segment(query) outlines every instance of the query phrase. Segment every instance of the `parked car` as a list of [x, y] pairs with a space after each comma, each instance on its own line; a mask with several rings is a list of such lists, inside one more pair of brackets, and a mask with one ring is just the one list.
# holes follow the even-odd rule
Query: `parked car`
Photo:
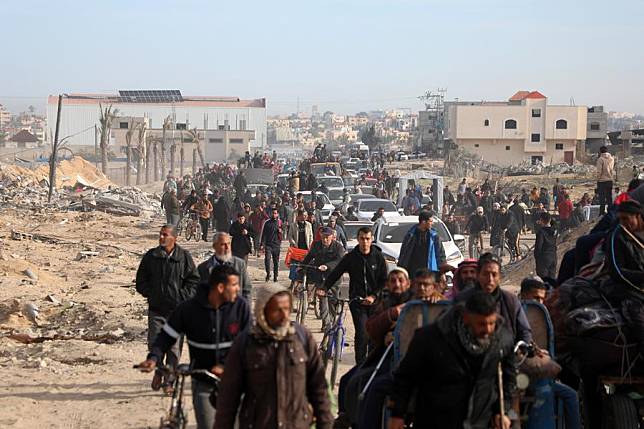
[[370, 221], [346, 221], [343, 225], [346, 236], [347, 242], [347, 252], [350, 252], [354, 247], [358, 245], [357, 236], [357, 231], [361, 228], [366, 226], [371, 228], [375, 224]]
[[[397, 264], [403, 239], [407, 233], [413, 226], [418, 224], [418, 216], [390, 216], [386, 215], [383, 219], [377, 221], [373, 227], [374, 235], [374, 243], [383, 253], [383, 255], [389, 264]], [[463, 261], [464, 257], [458, 245], [459, 242], [465, 242], [465, 237], [458, 234], [452, 236], [443, 222], [439, 218], [434, 217], [432, 226], [436, 231], [442, 243], [446, 257], [446, 263], [452, 266], [457, 267], [459, 263]]]
[[359, 199], [354, 205], [356, 208], [356, 216], [361, 220], [370, 220], [376, 212], [381, 207], [385, 209], [385, 215], [399, 215], [398, 209], [390, 200], [374, 198], [375, 199]]

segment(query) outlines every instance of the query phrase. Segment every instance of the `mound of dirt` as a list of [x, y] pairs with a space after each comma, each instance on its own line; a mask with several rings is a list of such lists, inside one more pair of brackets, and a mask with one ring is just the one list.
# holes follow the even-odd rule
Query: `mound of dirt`
[[[106, 176], [92, 164], [81, 157], [76, 156], [70, 160], [64, 160], [59, 163], [57, 169], [56, 188], [73, 186], [77, 183], [99, 189], [104, 189], [113, 184], [107, 176]], [[0, 167], [0, 179], [7, 179], [11, 182], [21, 186], [34, 186], [40, 184], [43, 180], [47, 182], [49, 175], [49, 165], [43, 165], [33, 170], [15, 165], [3, 164]]]

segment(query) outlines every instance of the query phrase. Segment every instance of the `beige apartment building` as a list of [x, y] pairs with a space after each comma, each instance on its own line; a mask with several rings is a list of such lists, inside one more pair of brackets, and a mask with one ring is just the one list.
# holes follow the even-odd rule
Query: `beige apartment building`
[[445, 102], [445, 137], [465, 151], [479, 155], [484, 161], [503, 166], [515, 165], [523, 162], [551, 164], [566, 162], [570, 164], [574, 163], [579, 149], [583, 151], [587, 129], [587, 106], [547, 105], [547, 97], [537, 91], [519, 91], [506, 102]]

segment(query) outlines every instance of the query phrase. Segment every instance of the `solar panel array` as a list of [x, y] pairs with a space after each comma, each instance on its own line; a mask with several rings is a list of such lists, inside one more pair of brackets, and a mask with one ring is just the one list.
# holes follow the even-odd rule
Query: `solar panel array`
[[119, 101], [126, 103], [165, 103], [182, 102], [183, 100], [182, 96], [179, 90], [119, 90]]

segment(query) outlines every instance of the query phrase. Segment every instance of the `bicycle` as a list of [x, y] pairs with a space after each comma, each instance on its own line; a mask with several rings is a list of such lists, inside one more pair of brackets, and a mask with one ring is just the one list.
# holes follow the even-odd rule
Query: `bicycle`
[[365, 298], [359, 297], [351, 299], [345, 299], [328, 295], [330, 305], [333, 301], [336, 306], [336, 317], [331, 326], [327, 328], [319, 347], [325, 368], [325, 370], [330, 360], [332, 361], [331, 376], [331, 386], [335, 385], [339, 363], [341, 360], [345, 342], [346, 329], [344, 326], [344, 320], [346, 316], [345, 310], [346, 306], [354, 302], [362, 302]]
[[514, 249], [515, 246], [511, 246], [507, 239], [506, 233], [502, 231], [499, 243], [493, 249], [493, 253], [501, 262], [505, 256], [509, 254], [509, 263], [507, 264], [512, 264], [521, 260], [528, 256], [532, 248], [523, 242], [519, 242], [518, 248]]
[[299, 263], [293, 263], [299, 268], [303, 268], [302, 273], [302, 280], [294, 282], [292, 294], [298, 298], [298, 303], [296, 309], [296, 316], [295, 321], [300, 324], [304, 324], [305, 317], [311, 304], [309, 300], [312, 295], [313, 306], [317, 309], [316, 298], [313, 290], [311, 290], [308, 280], [308, 276], [307, 269], [318, 269], [317, 266]]
[[[160, 419], [159, 429], [185, 429], [187, 426], [188, 418], [183, 408], [185, 380], [185, 376], [200, 375], [205, 376], [214, 381], [217, 386], [221, 379], [209, 371], [204, 369], [190, 369], [190, 364], [180, 364], [174, 369], [165, 365], [158, 365], [154, 371], [164, 375], [174, 375], [172, 400], [167, 414]], [[134, 369], [140, 369], [140, 365], [134, 365]]]
[[187, 221], [185, 229], [185, 236], [187, 241], [188, 241], [194, 238], [195, 241], [199, 241], [201, 237], [201, 225], [195, 213], [191, 213], [189, 218]]
[[478, 234], [474, 234], [470, 233], [469, 236], [468, 243], [470, 258], [477, 259], [479, 258], [483, 251], [482, 242], [482, 234], [480, 231]]

